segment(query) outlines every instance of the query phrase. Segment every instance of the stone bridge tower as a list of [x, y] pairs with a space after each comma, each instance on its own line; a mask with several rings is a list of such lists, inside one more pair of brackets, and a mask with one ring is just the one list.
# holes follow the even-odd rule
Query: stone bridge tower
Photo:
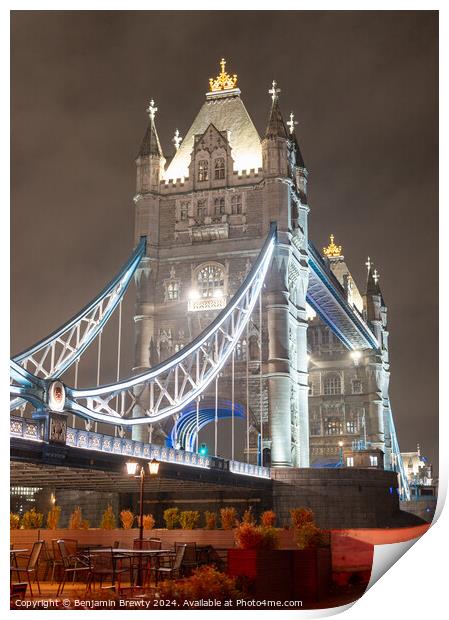
[[[260, 137], [241, 99], [236, 75], [227, 74], [223, 59], [219, 75], [210, 81], [206, 99], [183, 140], [176, 129], [174, 156], [164, 157], [155, 124], [156, 106], [152, 100], [148, 109], [149, 122], [137, 159], [137, 189], [135, 197], [135, 240], [147, 236], [147, 254], [136, 277], [137, 295], [135, 318], [135, 371], [142, 371], [168, 357], [192, 340], [230, 300], [256, 258], [273, 222], [277, 224], [278, 244], [267, 280], [262, 302], [261, 323], [256, 316], [249, 332], [235, 355], [235, 376], [244, 378], [246, 362], [250, 369], [250, 385], [246, 397], [242, 381], [237, 381], [236, 398], [246, 407], [252, 430], [258, 434], [269, 463], [276, 467], [307, 467], [309, 463], [309, 440], [306, 297], [308, 278], [307, 249], [307, 173], [295, 133], [293, 114], [286, 127], [279, 104], [280, 90], [274, 81], [270, 90], [271, 106], [265, 134]], [[168, 425], [133, 429], [135, 438], [163, 442], [169, 431]], [[220, 383], [225, 392], [230, 373], [226, 369]], [[145, 406], [145, 393], [136, 409], [137, 416]], [[257, 394], [260, 374], [262, 393]]]

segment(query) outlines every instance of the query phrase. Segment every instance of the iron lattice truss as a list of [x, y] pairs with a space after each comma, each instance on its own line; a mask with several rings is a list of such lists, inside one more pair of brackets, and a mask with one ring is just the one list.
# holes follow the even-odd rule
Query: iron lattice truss
[[[44, 384], [36, 379], [49, 380], [60, 376], [74, 364], [100, 333], [122, 299], [137, 268], [145, 252], [145, 239], [142, 239], [129, 259], [118, 274], [99, 295], [74, 317], [57, 330], [44, 339], [25, 351], [13, 358], [13, 378], [20, 383], [26, 376], [28, 384], [43, 386]], [[9, 405], [11, 410], [17, 409], [24, 404], [24, 400], [20, 398], [14, 398]]]
[[[65, 386], [65, 397], [64, 410], [86, 419], [118, 425], [126, 424], [132, 426], [159, 421], [172, 415], [199, 397], [218, 374], [231, 355], [249, 320], [261, 290], [271, 259], [275, 245], [276, 228], [273, 224], [258, 258], [239, 289], [230, 302], [206, 329], [186, 347], [168, 359], [146, 372], [129, 379], [109, 385], [86, 389]], [[27, 400], [37, 407], [48, 407], [48, 393], [52, 375], [40, 377], [28, 370], [20, 361], [31, 357], [39, 349], [37, 345], [27, 353], [11, 361], [12, 394]], [[51, 361], [51, 346], [64, 333], [70, 334], [87, 314], [86, 310], [51, 337], [40, 343], [40, 348], [48, 347]], [[60, 367], [68, 368], [68, 360], [78, 358], [88, 345], [70, 352], [71, 347], [67, 345], [68, 357], [61, 357]], [[112, 309], [107, 318], [92, 324], [91, 332], [99, 331], [111, 313]], [[132, 263], [134, 272], [140, 259], [136, 257], [136, 264]], [[94, 310], [92, 301], [88, 309]], [[102, 310], [97, 310], [97, 318]]]

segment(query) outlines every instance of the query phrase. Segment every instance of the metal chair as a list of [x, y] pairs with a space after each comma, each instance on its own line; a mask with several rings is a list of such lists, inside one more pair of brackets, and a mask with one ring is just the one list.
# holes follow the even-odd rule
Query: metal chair
[[17, 583], [11, 584], [10, 589], [10, 601], [21, 600], [25, 599], [27, 587], [28, 586], [27, 582], [19, 582], [21, 583]]
[[186, 549], [186, 544], [178, 544], [175, 555], [174, 560], [172, 555], [170, 559], [174, 562], [169, 566], [159, 566], [155, 568], [155, 581], [157, 586], [160, 575], [167, 575], [170, 579], [176, 576], [180, 576], [183, 561]]
[[55, 583], [54, 582], [55, 569], [58, 567], [62, 568], [64, 564], [62, 558], [57, 539], [53, 539], [51, 542], [52, 546], [52, 559], [51, 584]]
[[66, 545], [65, 540], [58, 540], [57, 543], [63, 567], [63, 572], [61, 580], [58, 586], [56, 597], [62, 594], [68, 575], [72, 576], [74, 581], [76, 575], [79, 573], [89, 576], [91, 568], [89, 564], [80, 557], [69, 554]]
[[[100, 589], [112, 589], [116, 592], [116, 583], [118, 587], [118, 591], [120, 591], [120, 578], [128, 569], [116, 566], [116, 558], [114, 558], [112, 547], [100, 552], [90, 554], [90, 570], [86, 590], [92, 591], [92, 583], [95, 583], [98, 578]], [[111, 586], [103, 586], [103, 581], [109, 579], [111, 582]], [[123, 560], [122, 556], [119, 560]]]
[[31, 598], [33, 598], [33, 592], [31, 584], [31, 575], [34, 575], [38, 588], [39, 595], [41, 593], [39, 580], [38, 573], [38, 568], [39, 558], [43, 547], [44, 541], [36, 541], [33, 545], [30, 555], [29, 555], [26, 567], [21, 568], [17, 566], [11, 566], [11, 572], [16, 572], [20, 580], [20, 574], [22, 573], [26, 574], [26, 575], [30, 589]]
[[196, 544], [195, 542], [181, 543], [175, 542], [174, 546], [176, 551], [178, 547], [183, 545], [186, 547], [182, 565], [183, 572], [189, 573], [193, 568], [197, 568], [198, 564]]
[[160, 550], [162, 545], [161, 539], [157, 538], [150, 538], [149, 541], [149, 548], [153, 550]]

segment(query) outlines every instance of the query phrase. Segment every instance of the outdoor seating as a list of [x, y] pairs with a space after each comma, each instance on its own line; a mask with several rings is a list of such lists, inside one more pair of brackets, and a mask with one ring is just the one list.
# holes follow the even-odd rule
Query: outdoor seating
[[[45, 541], [38, 541], [33, 544], [33, 546], [30, 554], [27, 558], [27, 563], [25, 567], [11, 566], [11, 573], [17, 572], [19, 580], [22, 574], [26, 575], [28, 583], [30, 587], [30, 594], [33, 599], [33, 592], [31, 584], [31, 576], [34, 575], [38, 588], [39, 595], [41, 592], [38, 574], [38, 570], [39, 558]], [[20, 557], [27, 557], [25, 556], [17, 556]]]
[[28, 586], [27, 582], [18, 582], [20, 583], [15, 583], [11, 584], [10, 589], [10, 601], [21, 600], [25, 599], [27, 587]]
[[149, 540], [149, 544], [150, 544], [149, 548], [153, 550], [160, 550], [162, 545], [161, 539], [157, 538], [150, 538]]
[[182, 565], [186, 548], [186, 544], [178, 544], [176, 551], [175, 556], [171, 556], [171, 566], [159, 566], [154, 569], [155, 573], [155, 581], [157, 586], [157, 584], [160, 576], [168, 576], [170, 579], [176, 576], [180, 576], [181, 572]]
[[[140, 558], [134, 555], [131, 559], [131, 581], [134, 582], [134, 570], [137, 575], [137, 572], [141, 567], [144, 572], [143, 581], [144, 584], [149, 579], [151, 567], [151, 557], [144, 557]], [[138, 550], [149, 550], [153, 549], [151, 539], [144, 538], [144, 539], [137, 538], [133, 540], [133, 549]]]
[[50, 552], [46, 541], [44, 541], [44, 543], [42, 551], [42, 556], [40, 559], [40, 565], [42, 562], [42, 560], [45, 564], [45, 571], [43, 576], [42, 581], [46, 581], [49, 571], [51, 571], [53, 563], [53, 558], [51, 553]]
[[182, 569], [183, 573], [189, 574], [193, 568], [197, 568], [198, 566], [196, 543], [194, 542], [183, 543], [175, 542], [175, 552], [179, 546], [185, 546], [185, 553], [183, 559], [182, 565]]
[[52, 545], [52, 557], [51, 561], [52, 565], [51, 580], [51, 584], [55, 583], [54, 582], [55, 571], [57, 567], [63, 568], [63, 563], [61, 553], [59, 548], [57, 539], [54, 539], [51, 541]]
[[[120, 591], [120, 581], [121, 577], [128, 569], [116, 565], [117, 558], [114, 558], [114, 554], [112, 548], [96, 553], [92, 553], [90, 556], [90, 569], [86, 591], [91, 589], [93, 583], [95, 587], [96, 580], [98, 581], [100, 589], [111, 589], [115, 592], [117, 587]], [[111, 584], [105, 587], [103, 583], [110, 580]], [[121, 561], [124, 556], [120, 556]]]
[[56, 596], [62, 594], [68, 576], [72, 576], [73, 581], [79, 573], [89, 576], [90, 572], [90, 564], [80, 557], [69, 554], [64, 540], [57, 540], [57, 546], [59, 550], [59, 554], [62, 562], [63, 572], [58, 588]]

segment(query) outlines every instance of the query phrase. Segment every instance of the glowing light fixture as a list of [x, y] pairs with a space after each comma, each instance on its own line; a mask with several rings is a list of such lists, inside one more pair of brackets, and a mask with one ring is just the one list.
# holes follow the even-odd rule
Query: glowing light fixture
[[330, 244], [326, 247], [323, 248], [323, 253], [326, 257], [331, 258], [341, 257], [342, 255], [342, 246], [337, 246], [334, 242], [334, 236], [332, 233], [330, 236]]
[[129, 461], [127, 462], [126, 463], [126, 467], [128, 475], [133, 476], [135, 476], [137, 472], [138, 463], [135, 461]]
[[159, 470], [159, 461], [153, 458], [150, 462], [149, 465], [149, 470], [151, 475], [157, 475]]
[[200, 298], [200, 295], [198, 290], [196, 289], [191, 289], [188, 294], [188, 298], [191, 300], [196, 300]]
[[361, 351], [357, 350], [350, 352], [350, 356], [356, 365], [358, 364], [362, 356], [362, 355]]

